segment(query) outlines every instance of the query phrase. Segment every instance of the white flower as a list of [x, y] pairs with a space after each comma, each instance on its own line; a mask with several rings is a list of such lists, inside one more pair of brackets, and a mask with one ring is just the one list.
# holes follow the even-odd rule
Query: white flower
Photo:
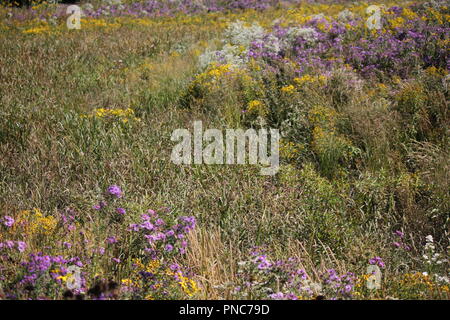
[[325, 18], [325, 15], [322, 13], [318, 14], [317, 14], [309, 16], [311, 18], [315, 20], [321, 20]]
[[428, 276], [428, 273], [426, 272], [421, 273], [425, 276]]
[[293, 27], [288, 29], [284, 38], [282, 41], [283, 47], [288, 48], [292, 47], [292, 46], [295, 42], [297, 39], [301, 38], [306, 41], [309, 45], [314, 44], [318, 39], [318, 34], [315, 29], [309, 27], [301, 28], [297, 27]]
[[238, 21], [231, 23], [227, 28], [224, 33], [225, 38], [226, 42], [228, 42], [233, 45], [242, 46], [248, 48], [253, 41], [262, 40], [265, 34], [264, 30], [259, 24], [255, 22], [250, 26], [245, 26], [245, 22], [239, 20]]
[[278, 38], [271, 34], [270, 34], [262, 40], [257, 40], [254, 42], [262, 44], [263, 47], [268, 51], [276, 54], [277, 53], [281, 50], [281, 47], [280, 42]]
[[353, 19], [354, 17], [354, 15], [350, 10], [346, 9], [340, 12], [339, 12], [338, 16], [337, 16], [339, 20], [343, 21], [347, 21]]
[[239, 47], [227, 44], [220, 50], [213, 51], [211, 50], [207, 50], [199, 56], [199, 60], [198, 64], [201, 69], [204, 69], [213, 63], [222, 64], [229, 64], [236, 68], [242, 67], [247, 61], [247, 50], [241, 51]]
[[426, 235], [426, 241], [429, 242], [433, 242], [434, 241], [432, 235], [428, 235], [427, 237]]

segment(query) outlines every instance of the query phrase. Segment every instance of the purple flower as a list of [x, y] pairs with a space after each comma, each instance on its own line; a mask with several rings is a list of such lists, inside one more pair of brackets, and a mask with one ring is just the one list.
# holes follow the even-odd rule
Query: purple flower
[[3, 219], [3, 221], [4, 225], [8, 227], [12, 227], [13, 223], [14, 225], [15, 220], [10, 216], [5, 216]]
[[157, 240], [157, 237], [154, 235], [145, 235], [144, 237], [146, 238], [149, 243], [151, 243]]
[[169, 252], [173, 250], [173, 246], [171, 244], [167, 244], [165, 247], [165, 251]]
[[347, 284], [344, 288], [344, 290], [346, 293], [350, 293], [352, 291], [353, 287], [352, 286], [348, 284], [348, 286]]
[[122, 196], [122, 191], [119, 186], [115, 185], [111, 185], [107, 190], [107, 192], [111, 195], [116, 196], [114, 197], [121, 198]]
[[6, 241], [4, 244], [7, 248], [12, 249], [14, 246], [14, 242], [10, 240]]
[[183, 229], [185, 232], [189, 232], [190, 230], [194, 229], [196, 224], [196, 220], [195, 217], [191, 216], [189, 217], [185, 216], [181, 216], [183, 217], [180, 217], [181, 224], [183, 225]]
[[126, 214], [126, 210], [123, 208], [118, 208], [116, 209], [117, 213], [118, 213], [122, 215]]
[[116, 243], [119, 241], [115, 238], [117, 237], [112, 236], [110, 238], [109, 236], [106, 240], [107, 243], [112, 244]]
[[170, 270], [174, 271], [175, 272], [180, 270], [180, 266], [178, 264], [174, 263], [169, 266]]
[[93, 209], [96, 210], [100, 210], [107, 206], [107, 203], [104, 201], [100, 201], [99, 204], [93, 206]]
[[154, 225], [151, 223], [149, 222], [151, 221], [146, 221], [140, 225], [141, 228], [149, 230], [153, 230], [154, 229]]
[[267, 260], [266, 255], [262, 255], [257, 257], [256, 256], [255, 263], [257, 263], [257, 268], [260, 270], [264, 270], [268, 269], [273, 265]]
[[65, 246], [67, 248], [71, 248], [72, 244], [68, 242], [63, 242], [63, 246]]
[[26, 243], [22, 241], [17, 241], [17, 248], [20, 252], [24, 252], [26, 248]]
[[269, 295], [270, 299], [277, 300], [283, 300], [285, 297], [283, 293], [281, 292], [277, 292], [279, 293], [274, 293]]
[[377, 256], [376, 257], [369, 259], [369, 264], [373, 265], [377, 265], [382, 268], [386, 267], [385, 266], [385, 263], [383, 261], [381, 257]]
[[166, 237], [171, 237], [175, 235], [173, 234], [175, 234], [173, 230], [170, 230], [166, 232]]
[[166, 239], [166, 235], [164, 233], [160, 232], [158, 232], [155, 236], [156, 240], [164, 240]]
[[404, 236], [404, 233], [402, 231], [398, 230], [394, 232], [396, 233], [395, 234], [401, 238], [405, 237]]
[[121, 261], [120, 259], [116, 258], [112, 258], [111, 260], [119, 264]]

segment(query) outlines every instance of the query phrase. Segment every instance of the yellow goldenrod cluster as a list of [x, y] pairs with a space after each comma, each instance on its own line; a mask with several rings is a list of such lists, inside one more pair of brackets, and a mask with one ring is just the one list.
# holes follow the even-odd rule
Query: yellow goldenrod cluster
[[141, 260], [142, 259], [137, 258], [132, 261], [138, 271], [152, 272], [152, 273], [156, 272], [161, 265], [160, 261], [158, 260], [152, 260], [147, 263], [147, 265], [143, 264]]
[[206, 75], [211, 78], [220, 78], [222, 75], [227, 73], [230, 72], [231, 67], [230, 64], [226, 64], [224, 65], [220, 65], [215, 67], [207, 72]]
[[399, 281], [401, 285], [406, 286], [426, 285], [431, 291], [435, 285], [431, 280], [431, 279], [428, 275], [421, 273], [417, 272], [415, 273], [408, 273], [404, 274], [401, 280]]
[[410, 20], [416, 19], [419, 16], [416, 13], [407, 7], [404, 7], [401, 14], [407, 19]]
[[126, 279], [122, 279], [121, 281], [122, 285], [127, 286], [133, 286], [133, 281], [131, 279], [127, 278]]
[[42, 212], [39, 209], [35, 208], [32, 210], [25, 210], [20, 212], [16, 220], [17, 223], [12, 228], [22, 228], [24, 233], [31, 236], [41, 234], [50, 235], [56, 228], [58, 222], [56, 218], [51, 215], [44, 216]]
[[356, 279], [356, 280], [353, 292], [351, 293], [356, 297], [362, 297], [364, 289], [366, 286], [368, 279], [373, 275], [369, 274], [364, 274], [360, 276]]
[[121, 26], [123, 24], [116, 22], [110, 22], [104, 19], [80, 19], [81, 27], [83, 29], [87, 29], [106, 28], [117, 28]]
[[[122, 285], [130, 287], [141, 288], [142, 286], [140, 279], [139, 273], [142, 272], [158, 273], [158, 270], [161, 264], [159, 260], [152, 260], [150, 261], [146, 264], [143, 263], [141, 259], [137, 258], [136, 258], [132, 260], [132, 262], [136, 272], [132, 274], [131, 278], [126, 278], [121, 280]], [[153, 288], [158, 289], [160, 285], [160, 284], [156, 284]]]
[[267, 115], [268, 111], [267, 107], [266, 106], [262, 101], [258, 100], [251, 100], [247, 105], [247, 111], [252, 114], [257, 114], [261, 116], [263, 116]]
[[388, 21], [391, 27], [391, 29], [395, 29], [398, 28], [403, 27], [404, 23], [405, 23], [405, 19], [401, 17], [396, 17], [398, 18], [390, 19]]
[[130, 121], [136, 121], [138, 122], [142, 120], [134, 116], [134, 110], [130, 108], [124, 109], [117, 109], [97, 108], [99, 109], [95, 109], [93, 113], [80, 116], [83, 118], [95, 118], [111, 120], [120, 121], [124, 123], [126, 123]]
[[293, 79], [296, 84], [301, 86], [302, 85], [306, 83], [314, 83], [325, 84], [327, 80], [327, 77], [323, 75], [316, 76], [312, 76], [307, 74], [301, 77], [297, 77]]
[[295, 92], [295, 87], [292, 85], [288, 85], [286, 86], [285, 86], [281, 88], [281, 92], [289, 94], [291, 94]]
[[445, 69], [441, 68], [436, 68], [435, 66], [431, 66], [424, 71], [429, 75], [437, 77], [443, 77], [447, 75], [448, 73], [449, 72]]
[[198, 74], [192, 83], [191, 87], [197, 86], [204, 87], [209, 90], [214, 89], [221, 89], [223, 82], [227, 77], [225, 76], [235, 76], [238, 72], [238, 70], [234, 68], [229, 64], [219, 65], [212, 64], [205, 72]]
[[51, 28], [47, 25], [43, 25], [45, 26], [40, 26], [29, 29], [23, 31], [23, 33], [28, 34], [38, 34], [47, 33], [51, 32]]
[[199, 290], [199, 289], [196, 282], [194, 280], [184, 276], [179, 272], [178, 274], [179, 282], [178, 282], [182, 289], [184, 293], [190, 297], [191, 297], [196, 294]]
[[444, 24], [444, 16], [438, 11], [432, 7], [429, 7], [427, 10], [427, 17], [424, 17], [428, 19], [426, 20], [430, 20], [430, 19], [435, 21], [439, 24]]

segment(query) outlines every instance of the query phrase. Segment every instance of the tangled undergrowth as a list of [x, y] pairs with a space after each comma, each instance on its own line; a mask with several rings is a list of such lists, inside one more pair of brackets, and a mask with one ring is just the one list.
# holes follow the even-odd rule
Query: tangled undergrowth
[[[449, 143], [449, 51], [450, 9], [445, 1], [391, 1], [372, 3], [345, 1], [112, 1], [81, 2], [80, 30], [68, 30], [66, 6], [43, 1], [24, 8], [7, 3], [0, 8], [0, 246], [0, 299], [441, 299], [449, 299], [449, 214], [450, 210]], [[258, 165], [222, 166], [179, 166], [170, 162], [172, 130], [189, 127], [200, 118], [208, 128], [277, 128], [281, 131], [279, 173], [272, 177], [258, 175]], [[381, 28], [367, 28], [367, 6], [378, 4]]]

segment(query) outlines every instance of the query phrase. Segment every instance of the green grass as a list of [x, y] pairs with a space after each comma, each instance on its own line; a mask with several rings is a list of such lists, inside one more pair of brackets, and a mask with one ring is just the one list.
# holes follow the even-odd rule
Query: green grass
[[[206, 43], [215, 43], [220, 38], [222, 27], [201, 16], [201, 26], [170, 22], [155, 26], [125, 24], [121, 27], [46, 34], [28, 35], [16, 30], [2, 31], [0, 46], [0, 215], [16, 215], [20, 211], [38, 208], [48, 216], [72, 208], [81, 215], [80, 226], [98, 242], [115, 230], [98, 216], [91, 223], [92, 207], [109, 185], [116, 184], [123, 188], [131, 221], [149, 208], [169, 207], [179, 215], [196, 216], [199, 229], [192, 240], [195, 245], [183, 263], [193, 267], [205, 289], [197, 296], [203, 298], [231, 297], [229, 292], [223, 293], [213, 286], [236, 278], [234, 267], [226, 267], [245, 258], [250, 247], [264, 245], [275, 258], [298, 256], [311, 274], [332, 266], [343, 272], [356, 271], [363, 273], [369, 258], [378, 254], [395, 265], [396, 254], [391, 247], [394, 230], [405, 230], [413, 248], [408, 264], [411, 271], [417, 267], [424, 237], [433, 233], [441, 251], [448, 245], [449, 180], [448, 173], [448, 129], [439, 128], [430, 134], [417, 119], [424, 98], [411, 98], [406, 83], [396, 96], [382, 97], [379, 92], [367, 99], [374, 84], [368, 82], [360, 93], [341, 86], [343, 80], [336, 75], [335, 91], [326, 92], [314, 87], [291, 100], [273, 97], [278, 106], [300, 108], [310, 101], [310, 108], [324, 103], [338, 111], [339, 116], [328, 130], [336, 130], [339, 136], [307, 150], [301, 161], [294, 162], [283, 159], [281, 171], [275, 177], [259, 176], [259, 167], [206, 165], [178, 166], [170, 162], [172, 130], [191, 127], [194, 120], [202, 120], [204, 127], [223, 128], [246, 124], [236, 112], [242, 108], [241, 84], [224, 83], [213, 100], [217, 102], [217, 109], [213, 111], [199, 104], [186, 108], [181, 102], [198, 70], [196, 50], [203, 52]], [[98, 108], [132, 109], [141, 121], [124, 123], [83, 117]], [[95, 265], [95, 271], [118, 281], [127, 277], [127, 269], [117, 270], [105, 261]], [[425, 97], [434, 97], [438, 108], [449, 108], [441, 93], [430, 86], [423, 89]], [[312, 137], [313, 123], [309, 122], [293, 137]], [[61, 238], [62, 230], [45, 240], [34, 240], [34, 248]], [[420, 143], [410, 137], [417, 132], [430, 138], [428, 142]], [[415, 114], [402, 114], [412, 104], [418, 108]], [[186, 49], [180, 54], [173, 54], [180, 43]], [[372, 298], [396, 294], [385, 290]], [[412, 133], [403, 131], [405, 120]], [[217, 259], [217, 265], [209, 265], [208, 259]], [[395, 277], [397, 271], [390, 267], [389, 272]], [[79, 243], [73, 253], [82, 251]]]

